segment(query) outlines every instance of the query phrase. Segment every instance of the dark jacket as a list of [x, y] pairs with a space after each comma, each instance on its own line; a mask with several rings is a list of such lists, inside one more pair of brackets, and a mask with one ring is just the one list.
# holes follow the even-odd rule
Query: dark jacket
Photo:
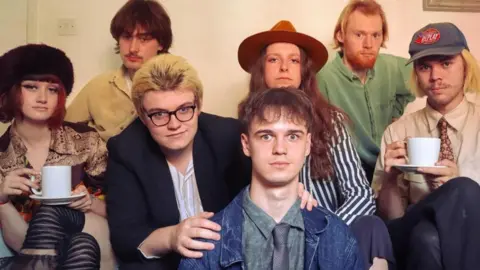
[[[167, 162], [157, 143], [153, 139], [148, 130], [138, 118], [122, 133], [112, 138], [108, 142], [109, 157], [106, 175], [108, 188], [106, 197], [109, 227], [111, 236], [111, 243], [120, 265], [120, 269], [177, 269], [180, 257], [173, 252], [158, 259], [146, 260], [137, 248], [155, 229], [178, 224], [180, 216], [178, 209], [172, 180]], [[242, 188], [246, 186], [251, 176], [250, 161], [243, 154], [240, 141], [240, 124], [237, 120], [201, 113], [198, 121], [198, 130], [194, 138], [193, 149], [193, 161], [198, 188], [204, 211], [218, 212], [226, 206]]]

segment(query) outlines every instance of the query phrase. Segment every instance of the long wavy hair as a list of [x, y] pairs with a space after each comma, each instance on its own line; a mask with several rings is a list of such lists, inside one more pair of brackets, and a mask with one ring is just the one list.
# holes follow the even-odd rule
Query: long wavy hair
[[[335, 130], [338, 126], [338, 119], [346, 119], [345, 115], [341, 110], [330, 104], [322, 95], [319, 90], [316, 75], [312, 68], [313, 63], [304, 50], [300, 47], [301, 61], [301, 83], [298, 88], [304, 91], [313, 103], [316, 113], [312, 130], [312, 145], [310, 157], [311, 172], [310, 172], [312, 179], [326, 179], [334, 173], [331, 149], [332, 144], [336, 142], [335, 134]], [[269, 88], [265, 82], [264, 74], [266, 51], [266, 47], [262, 52], [260, 56], [250, 70], [251, 76], [249, 86], [249, 93], [265, 90]], [[238, 111], [242, 111], [246, 98], [239, 104]]]

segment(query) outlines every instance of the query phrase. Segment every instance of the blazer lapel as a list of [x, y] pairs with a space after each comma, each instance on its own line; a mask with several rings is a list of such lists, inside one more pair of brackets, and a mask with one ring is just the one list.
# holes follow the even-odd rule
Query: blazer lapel
[[224, 208], [229, 202], [227, 189], [225, 183], [224, 176], [220, 174], [221, 168], [217, 168], [218, 166], [217, 158], [208, 143], [202, 135], [200, 128], [194, 138], [193, 153], [193, 161], [197, 185], [204, 211], [218, 212]]
[[147, 194], [148, 194], [147, 199], [152, 209], [152, 213], [155, 213], [156, 220], [163, 220], [167, 222], [167, 225], [177, 224], [180, 220], [180, 216], [177, 204], [173, 182], [165, 157], [156, 142], [155, 143], [151, 137], [149, 137], [146, 150], [147, 154], [143, 155], [144, 173], [145, 177], [143, 177]]

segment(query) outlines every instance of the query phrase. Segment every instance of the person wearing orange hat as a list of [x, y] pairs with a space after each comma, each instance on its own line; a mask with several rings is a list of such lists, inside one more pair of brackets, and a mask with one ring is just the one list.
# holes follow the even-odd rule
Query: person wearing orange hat
[[[387, 267], [387, 263], [393, 265], [395, 261], [393, 255], [390, 239], [384, 222], [379, 218], [373, 215], [376, 209], [372, 190], [365, 176], [360, 160], [346, 126], [347, 118], [341, 110], [329, 104], [318, 89], [316, 74], [327, 62], [328, 54], [324, 44], [312, 37], [297, 31], [290, 21], [279, 21], [271, 30], [258, 33], [246, 38], [239, 47], [238, 54], [239, 63], [243, 69], [251, 74], [250, 85], [250, 94], [274, 87], [292, 87], [301, 89], [307, 94], [314, 104], [317, 117], [312, 132], [312, 145], [311, 152], [304, 166], [299, 179], [311, 193], [321, 206], [335, 213], [349, 225], [359, 241], [360, 249], [363, 253], [366, 269], [374, 264]], [[244, 106], [240, 103], [239, 110]]]

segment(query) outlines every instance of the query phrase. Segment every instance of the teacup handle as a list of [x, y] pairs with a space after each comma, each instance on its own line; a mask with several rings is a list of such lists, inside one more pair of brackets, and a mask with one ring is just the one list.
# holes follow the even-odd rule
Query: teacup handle
[[[42, 196], [42, 191], [32, 188], [30, 188], [33, 194], [37, 195]], [[35, 176], [31, 175], [33, 176], [30, 176], [30, 179], [32, 182], [35, 181]]]

